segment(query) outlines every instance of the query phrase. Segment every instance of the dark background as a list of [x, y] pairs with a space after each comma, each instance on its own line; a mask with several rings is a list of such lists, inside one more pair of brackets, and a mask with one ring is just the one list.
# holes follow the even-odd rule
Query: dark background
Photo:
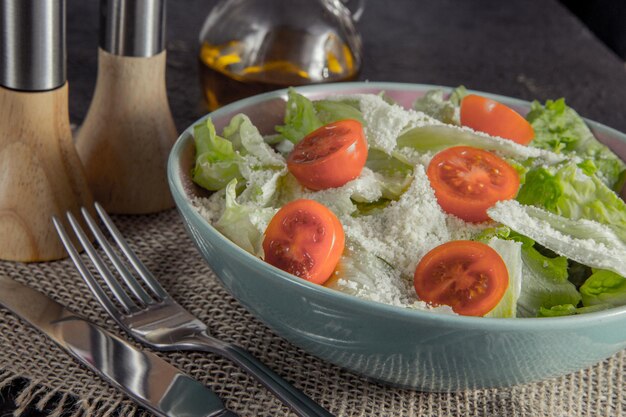
[[596, 36], [608, 46], [626, 62], [626, 1], [622, 0], [560, 0], [565, 5], [594, 32]]
[[[532, 100], [563, 97], [584, 116], [606, 124], [621, 131], [626, 131], [626, 0], [577, 1], [571, 0], [513, 0], [368, 0], [364, 14], [357, 26], [363, 36], [364, 58], [359, 80], [407, 82], [455, 86], [463, 84], [472, 89]], [[215, 4], [216, 0], [169, 0], [167, 44], [168, 52], [167, 84], [170, 103], [177, 127], [181, 130], [205, 113], [199, 87], [197, 70], [198, 34], [204, 18]], [[96, 0], [68, 0], [68, 78], [70, 85], [70, 116], [73, 123], [80, 125], [88, 109], [97, 76], [98, 4]], [[22, 379], [0, 392], [0, 416], [12, 415], [12, 400], [23, 385]], [[29, 415], [39, 414], [31, 409]]]
[[[462, 83], [469, 88], [531, 100], [563, 97], [584, 116], [594, 119], [622, 131], [626, 131], [626, 69], [624, 61], [562, 4], [555, 0], [515, 0], [504, 2], [497, 0], [367, 0], [365, 12], [357, 26], [363, 36], [364, 56], [360, 80], [409, 82], [456, 86]], [[178, 0], [169, 2], [167, 36], [168, 58], [167, 79], [170, 102], [178, 128], [182, 129], [206, 112], [202, 105], [197, 70], [198, 34], [205, 17], [215, 4], [216, 0]], [[97, 71], [98, 13], [97, 1], [68, 0], [68, 79], [70, 83], [70, 115], [73, 123], [80, 123], [86, 114], [93, 90]], [[619, 9], [626, 7], [625, 0], [574, 1], [564, 0], [573, 8], [583, 4], [588, 9], [597, 4], [597, 14], [615, 20]], [[626, 20], [622, 18], [616, 31], [623, 34]]]

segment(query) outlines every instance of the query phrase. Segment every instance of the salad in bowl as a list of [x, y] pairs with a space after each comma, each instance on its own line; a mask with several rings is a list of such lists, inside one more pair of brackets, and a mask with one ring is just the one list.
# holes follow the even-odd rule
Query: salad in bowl
[[196, 154], [191, 179], [211, 194], [194, 197], [192, 204], [198, 212], [226, 237], [253, 256], [304, 280], [364, 299], [404, 308], [444, 314], [505, 318], [577, 315], [626, 305], [626, 205], [619, 194], [626, 179], [626, 163], [595, 138], [581, 117], [562, 100], [534, 102], [526, 116], [499, 102], [459, 87], [447, 95], [440, 88], [429, 91], [405, 108], [384, 94], [343, 94], [312, 100], [290, 89], [282, 123], [269, 134], [263, 134], [246, 114], [235, 114], [219, 133], [209, 117], [192, 127]]

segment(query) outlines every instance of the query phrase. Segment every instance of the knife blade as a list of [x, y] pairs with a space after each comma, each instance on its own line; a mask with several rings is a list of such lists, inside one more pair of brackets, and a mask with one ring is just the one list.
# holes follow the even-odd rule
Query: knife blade
[[41, 293], [4, 276], [0, 276], [0, 304], [46, 335], [84, 365], [124, 392], [149, 410], [161, 416], [174, 417], [236, 417], [238, 415], [226, 409], [219, 397], [204, 385], [180, 371], [154, 354], [138, 350], [130, 344], [83, 318]]

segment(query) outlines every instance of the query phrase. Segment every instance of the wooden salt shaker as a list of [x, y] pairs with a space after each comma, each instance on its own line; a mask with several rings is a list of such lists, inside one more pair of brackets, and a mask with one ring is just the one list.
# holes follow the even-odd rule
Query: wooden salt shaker
[[88, 181], [95, 198], [111, 213], [135, 214], [157, 212], [174, 206], [167, 182], [166, 171], [167, 158], [172, 145], [178, 136], [167, 99], [165, 82], [166, 52], [164, 48], [165, 0], [101, 0], [100, 40], [98, 74], [94, 96], [85, 120], [77, 135], [76, 146], [86, 171]]
[[65, 67], [65, 0], [1, 0], [0, 6], [0, 259], [26, 262], [51, 260], [65, 257], [66, 253], [50, 220], [53, 215], [65, 222], [65, 212], [69, 210], [78, 215], [80, 206], [92, 207], [93, 203], [79, 158], [73, 145], [68, 112], [68, 90]]

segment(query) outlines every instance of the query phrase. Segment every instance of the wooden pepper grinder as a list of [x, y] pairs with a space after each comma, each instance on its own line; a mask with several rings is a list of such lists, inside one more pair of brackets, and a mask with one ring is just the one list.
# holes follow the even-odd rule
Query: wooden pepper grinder
[[168, 102], [165, 83], [166, 53], [164, 46], [165, 0], [101, 0], [100, 40], [98, 74], [94, 96], [85, 120], [77, 135], [76, 146], [86, 171], [88, 181], [95, 198], [111, 213], [136, 214], [157, 212], [174, 206], [167, 182], [166, 165], [170, 149], [178, 136]]
[[65, 257], [66, 253], [51, 222], [52, 214], [64, 220], [66, 211], [70, 210], [78, 214], [81, 206], [91, 207], [93, 202], [81, 164], [73, 144], [68, 111], [68, 90], [65, 67], [65, 0], [1, 0], [0, 5], [0, 259], [26, 262], [51, 260]]

